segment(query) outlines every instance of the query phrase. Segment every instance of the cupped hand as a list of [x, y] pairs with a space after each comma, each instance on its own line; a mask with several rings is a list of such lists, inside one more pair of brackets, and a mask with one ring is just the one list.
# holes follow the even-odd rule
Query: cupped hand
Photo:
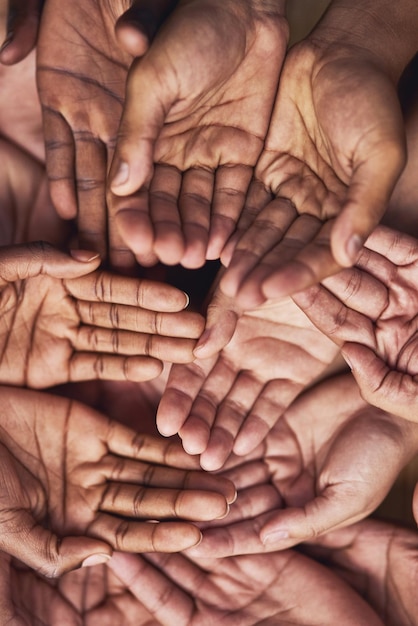
[[364, 600], [339, 578], [319, 564], [293, 551], [264, 555], [243, 556], [220, 559], [189, 559], [182, 555], [154, 556], [148, 555], [144, 558], [130, 554], [115, 554], [108, 565], [131, 592], [163, 626], [170, 626], [174, 623], [178, 626], [202, 626], [216, 623], [225, 626], [250, 626], [257, 625], [274, 626], [299, 625], [310, 626], [343, 625], [382, 626], [382, 622]]
[[115, 626], [161, 626], [109, 569], [106, 565], [70, 572], [57, 579], [47, 579], [38, 573], [25, 567], [22, 563], [11, 559], [6, 553], [0, 553], [0, 587], [1, 591], [0, 612], [3, 621], [10, 626], [32, 626], [39, 624], [43, 626], [53, 626], [64, 624], [68, 626]]
[[[327, 532], [353, 523], [369, 515], [383, 500], [403, 467], [416, 454], [418, 443], [418, 430], [416, 425], [386, 413], [367, 404], [361, 397], [354, 379], [348, 374], [318, 384], [295, 401], [268, 434], [258, 453], [268, 468], [270, 479], [282, 501], [273, 511], [269, 502], [263, 512], [261, 506], [254, 515], [251, 501], [246, 498], [241, 505], [238, 495], [236, 511], [231, 507], [229, 525], [227, 517], [213, 528], [205, 528], [201, 544], [190, 552], [195, 556], [224, 556], [284, 549]], [[236, 475], [240, 470], [236, 459], [237, 468], [225, 471], [225, 476]], [[248, 466], [246, 470], [248, 487], [250, 479]], [[255, 484], [261, 484], [258, 471]]]
[[[382, 217], [405, 161], [405, 135], [395, 82], [379, 64], [379, 59], [362, 50], [361, 46], [325, 45], [313, 35], [290, 49], [285, 61], [276, 101], [265, 145], [255, 171], [255, 178], [271, 192], [274, 199], [257, 207], [258, 214], [252, 223], [243, 215], [242, 237], [224, 252], [224, 264], [230, 264], [221, 285], [226, 295], [237, 298], [237, 302], [244, 308], [256, 306], [266, 299], [297, 292], [336, 272], [340, 266], [354, 265], [365, 240]], [[250, 203], [249, 210], [253, 218], [254, 206]]]
[[369, 238], [355, 268], [345, 270], [323, 283], [295, 296], [295, 301], [319, 328], [342, 347], [344, 356], [349, 363], [363, 396], [369, 403], [409, 420], [418, 421], [417, 386], [416, 378], [418, 371], [418, 337], [417, 330], [418, 296], [416, 288], [418, 273], [418, 240], [385, 227], [379, 226]]
[[0, 323], [0, 380], [3, 384], [24, 385], [37, 388], [47, 387], [67, 382], [96, 379], [145, 380], [158, 376], [163, 367], [162, 360], [187, 362], [193, 359], [193, 348], [203, 328], [203, 320], [199, 314], [183, 311], [188, 301], [185, 293], [163, 283], [118, 276], [95, 270], [101, 260], [92, 252], [74, 251], [71, 256], [43, 243], [0, 247], [0, 301], [2, 312]]
[[70, 219], [77, 218], [80, 247], [98, 251], [104, 260], [109, 252], [111, 262], [116, 266], [129, 267], [134, 261], [129, 249], [124, 244], [107, 212], [106, 195], [106, 176], [111, 161], [124, 101], [124, 93], [128, 70], [134, 55], [138, 56], [146, 50], [159, 20], [171, 4], [170, 0], [138, 0], [127, 4], [124, 0], [114, 2], [77, 0], [65, 5], [59, 0], [47, 0], [44, 7], [38, 44], [37, 73], [39, 92], [43, 110], [47, 168], [53, 202], [61, 217]]
[[46, 576], [55, 577], [71, 569], [106, 561], [112, 549], [140, 552], [158, 550], [166, 552], [185, 549], [199, 542], [201, 535], [197, 527], [187, 520], [200, 521], [225, 516], [236, 490], [230, 481], [198, 471], [198, 461], [185, 453], [179, 444], [136, 432], [77, 402], [39, 392], [2, 387], [0, 391], [0, 434], [2, 482], [0, 504], [0, 548]]
[[[151, 264], [158, 259], [167, 264], [181, 263], [190, 269], [202, 266], [205, 260], [217, 258], [237, 222], [257, 159], [262, 150], [287, 43], [288, 29], [284, 14], [284, 2], [272, 3], [259, 0], [244, 3], [237, 0], [181, 0], [159, 30], [147, 54], [132, 64], [127, 83], [126, 100], [110, 175], [111, 191], [121, 197], [113, 206], [112, 213], [121, 236], [141, 264]], [[137, 192], [137, 203], [127, 203], [124, 197]]]
[[[324, 372], [338, 354], [338, 348], [313, 326], [308, 319], [289, 298], [267, 304], [236, 318], [230, 301], [218, 293], [209, 306], [206, 332], [213, 333], [195, 354], [199, 357], [188, 365], [173, 365], [157, 413], [157, 425], [161, 433], [168, 436], [179, 432], [185, 450], [192, 454], [200, 454], [201, 466], [210, 471], [222, 467], [231, 453], [246, 455], [257, 447], [298, 394]], [[217, 345], [220, 349], [205, 358], [199, 358], [202, 352], [213, 351]]]

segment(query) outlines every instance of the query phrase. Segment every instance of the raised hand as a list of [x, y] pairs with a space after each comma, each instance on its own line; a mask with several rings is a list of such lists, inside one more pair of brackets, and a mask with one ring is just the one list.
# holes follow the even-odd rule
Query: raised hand
[[409, 420], [418, 421], [417, 385], [416, 376], [418, 369], [418, 340], [416, 324], [418, 309], [418, 293], [416, 288], [418, 273], [418, 240], [380, 225], [369, 238], [355, 268], [344, 271], [316, 286], [295, 296], [295, 301], [319, 328], [342, 347], [344, 356], [349, 363], [364, 398], [373, 405]]
[[310, 548], [309, 552], [343, 577], [356, 591], [362, 595], [378, 614], [386, 626], [409, 626], [416, 623], [418, 608], [416, 589], [417, 580], [416, 563], [418, 540], [416, 531], [397, 525], [370, 519], [320, 537]]
[[203, 319], [197, 314], [181, 310], [187, 305], [187, 294], [168, 285], [145, 280], [116, 276], [105, 272], [95, 271], [100, 261], [98, 256], [91, 252], [75, 251], [72, 256], [57, 250], [46, 244], [37, 243], [0, 248], [0, 301], [2, 312], [0, 323], [0, 383], [42, 388], [67, 382], [96, 379], [133, 380], [145, 380], [158, 376], [163, 367], [162, 360], [187, 362], [193, 359], [193, 348], [203, 328]]
[[[232, 451], [243, 456], [251, 452], [264, 438], [296, 396], [316, 378], [322, 374], [336, 357], [338, 350], [324, 335], [315, 329], [304, 314], [287, 298], [261, 307], [236, 319], [230, 302], [218, 294], [210, 306], [208, 313], [212, 335], [205, 346], [200, 349], [198, 358], [189, 365], [173, 365], [157, 413], [157, 425], [161, 433], [168, 436], [178, 432], [187, 451], [192, 454], [199, 454], [202, 467], [212, 470], [221, 468]], [[207, 358], [200, 358], [200, 352], [212, 350], [217, 347], [224, 347]]]
[[289, 624], [309, 626], [343, 625], [382, 626], [382, 622], [364, 600], [339, 578], [319, 564], [293, 551], [286, 551], [279, 553], [234, 557], [219, 559], [189, 559], [182, 555], [152, 556], [141, 557], [130, 554], [115, 554], [108, 565], [131, 592], [163, 626], [203, 626], [216, 623], [225, 626], [251, 626], [255, 625], [276, 626], [285, 626]]
[[[221, 524], [213, 528], [205, 528], [201, 544], [190, 552], [196, 557], [219, 557], [284, 549], [327, 532], [353, 523], [367, 516], [381, 503], [403, 467], [416, 454], [418, 447], [418, 430], [416, 425], [372, 407], [361, 399], [355, 380], [348, 374], [319, 384], [297, 399], [272, 429], [257, 453], [252, 455], [253, 461], [258, 457], [268, 467], [268, 477], [260, 478], [260, 471], [254, 472], [254, 485], [260, 485], [269, 482], [275, 487], [279, 503], [273, 511], [271, 497], [258, 503], [255, 515], [252, 500], [246, 494], [251, 482], [251, 466], [243, 466], [246, 482], [243, 501], [238, 495], [237, 504]], [[224, 473], [231, 478], [240, 472], [239, 465]]]
[[[176, 8], [159, 30], [148, 53], [142, 59], [134, 61], [129, 73], [126, 100], [110, 175], [111, 191], [122, 198], [113, 205], [112, 214], [121, 236], [141, 264], [149, 265], [158, 259], [167, 264], [181, 263], [186, 267], [197, 268], [207, 259], [218, 258], [239, 217], [255, 164], [263, 146], [287, 42], [288, 29], [284, 14], [284, 1], [273, 3], [262, 0], [253, 0], [244, 3], [237, 0], [180, 0]], [[123, 197], [138, 191], [136, 203], [125, 201]]]
[[[132, 2], [126, 15], [127, 3], [121, 0], [115, 2], [78, 0], [65, 5], [59, 0], [46, 0], [38, 44], [38, 86], [43, 109], [47, 167], [52, 200], [62, 218], [77, 218], [80, 247], [98, 251], [104, 259], [109, 249], [112, 263], [125, 268], [135, 261], [130, 252], [120, 239], [112, 221], [108, 221], [106, 205], [106, 175], [111, 161], [124, 100], [124, 93], [128, 69], [135, 55], [141, 54], [146, 50], [156, 22], [172, 3], [168, 0], [139, 0]], [[123, 43], [125, 48], [132, 46], [135, 51], [125, 52], [118, 41]]]
[[[345, 7], [343, 2], [335, 1], [323, 21], [308, 38], [290, 50], [284, 64], [277, 97], [264, 149], [255, 171], [255, 179], [272, 193], [273, 201], [249, 202], [247, 217], [244, 212], [238, 229], [242, 237], [235, 235], [233, 242], [223, 253], [223, 263], [229, 265], [220, 287], [243, 308], [255, 307], [266, 299], [297, 292], [336, 272], [339, 267], [354, 265], [365, 240], [382, 217], [405, 160], [405, 134], [396, 88], [397, 80], [408, 60], [416, 51], [416, 38], [408, 23], [410, 13], [417, 20], [416, 6], [407, 0], [410, 11], [380, 2], [385, 7], [376, 19], [376, 2], [355, 2], [353, 7]], [[399, 41], [389, 52], [387, 31], [412, 32], [412, 44], [405, 39], [402, 54], [398, 54], [401, 47]], [[392, 67], [401, 55], [400, 67]], [[386, 16], [386, 10], [397, 15]], [[358, 28], [365, 30], [359, 37]]]
[[225, 516], [236, 491], [228, 480], [197, 471], [198, 461], [185, 453], [179, 444], [136, 432], [77, 402], [32, 391], [1, 387], [0, 439], [1, 455], [0, 468], [2, 479], [0, 506], [0, 548], [46, 576], [55, 577], [71, 569], [107, 561], [113, 549], [137, 552], [159, 550], [166, 552], [185, 549], [199, 542], [201, 534], [198, 528], [187, 520], [200, 521]]

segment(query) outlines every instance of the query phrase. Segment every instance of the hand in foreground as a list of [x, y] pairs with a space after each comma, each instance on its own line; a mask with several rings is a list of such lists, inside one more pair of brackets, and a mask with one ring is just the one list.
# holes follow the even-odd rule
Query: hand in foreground
[[[134, 260], [130, 252], [120, 239], [113, 223], [108, 223], [106, 208], [106, 175], [111, 161], [123, 105], [127, 71], [134, 57], [145, 52], [159, 20], [171, 4], [171, 0], [138, 0], [129, 3], [130, 7], [126, 13], [127, 3], [123, 0], [111, 2], [96, 2], [92, 0], [76, 0], [64, 4], [59, 0], [47, 0], [43, 13], [38, 45], [38, 83], [41, 102], [43, 107], [47, 168], [53, 203], [62, 218], [70, 219], [77, 218], [80, 247], [97, 251], [105, 259], [109, 248], [111, 263], [122, 267], [131, 265]], [[125, 48], [134, 48], [125, 53], [119, 44], [119, 37]]]
[[370, 519], [323, 536], [309, 548], [309, 552], [319, 559], [341, 576], [373, 607], [386, 626], [410, 626], [417, 623], [418, 603], [416, 591], [418, 582], [417, 561], [418, 539], [416, 531], [392, 524]]
[[40, 624], [44, 626], [55, 626], [64, 624], [68, 626], [79, 626], [83, 624], [90, 626], [161, 626], [109, 569], [106, 565], [70, 572], [58, 579], [46, 579], [36, 572], [27, 568], [4, 553], [0, 553], [0, 612], [3, 622], [11, 626], [32, 626]]
[[199, 358], [187, 365], [174, 365], [171, 369], [167, 385], [158, 408], [157, 425], [161, 433], [168, 436], [178, 432], [187, 451], [192, 454], [199, 454], [202, 467], [212, 470], [221, 468], [233, 450], [235, 454], [244, 455], [256, 448], [298, 394], [318, 377], [336, 357], [338, 350], [325, 336], [316, 329], [289, 298], [262, 306], [250, 313], [241, 315], [237, 321], [227, 299], [219, 293], [208, 308], [208, 317], [211, 327], [208, 343], [198, 353], [228, 344], [209, 358]]
[[214, 559], [194, 560], [181, 555], [148, 555], [144, 558], [130, 554], [115, 554], [108, 565], [131, 592], [163, 626], [203, 626], [216, 623], [225, 626], [252, 626], [257, 624], [267, 626], [285, 626], [289, 624], [309, 626], [322, 626], [339, 624], [349, 626], [381, 626], [382, 622], [364, 600], [340, 579], [322, 566], [294, 551], [286, 551], [279, 553]]
[[188, 521], [159, 521], [174, 519], [200, 521], [225, 516], [236, 491], [228, 480], [197, 471], [198, 461], [185, 453], [179, 444], [135, 432], [79, 403], [41, 393], [2, 387], [0, 391], [0, 469], [2, 477], [0, 505], [0, 548], [46, 576], [55, 577], [71, 569], [107, 560], [112, 549], [137, 552], [159, 550], [166, 552], [185, 549], [199, 542], [202, 533]]
[[39, 388], [68, 382], [94, 379], [145, 380], [158, 376], [163, 366], [161, 360], [187, 362], [193, 359], [192, 349], [203, 328], [203, 320], [198, 314], [182, 311], [187, 304], [187, 295], [171, 286], [150, 281], [117, 276], [104, 272], [93, 272], [101, 261], [93, 252], [73, 251], [74, 258], [45, 244], [38, 243], [0, 248], [0, 302], [2, 313], [0, 321], [0, 380], [3, 384], [24, 385]]
[[417, 329], [418, 293], [416, 288], [418, 275], [418, 240], [380, 225], [369, 238], [355, 268], [344, 271], [305, 292], [296, 295], [294, 299], [316, 325], [343, 348], [343, 355], [349, 363], [363, 396], [369, 403], [409, 420], [418, 421], [418, 408], [417, 399], [418, 385], [416, 378], [418, 371], [418, 338]]
[[[267, 467], [269, 479], [263, 478], [273, 484], [282, 502], [272, 512], [270, 499], [265, 507], [260, 503], [255, 514], [251, 499], [238, 500], [227, 517], [213, 528], [205, 528], [201, 544], [190, 551], [195, 557], [219, 557], [248, 553], [257, 553], [288, 548], [332, 530], [351, 524], [369, 515], [383, 500], [403, 467], [415, 455], [418, 448], [418, 429], [416, 425], [367, 405], [361, 398], [356, 383], [349, 374], [319, 384], [297, 399], [281, 418], [267, 436], [257, 455]], [[222, 474], [231, 479], [240, 472], [239, 464], [233, 469]], [[243, 466], [248, 488], [251, 480], [250, 468]], [[259, 470], [255, 475], [256, 485], [260, 484]]]
[[[126, 100], [110, 175], [111, 191], [121, 197], [112, 210], [116, 224], [123, 240], [135, 254], [139, 264], [149, 265], [158, 259], [167, 264], [182, 263], [185, 267], [198, 268], [208, 259], [218, 258], [240, 215], [253, 170], [263, 146], [288, 38], [288, 29], [282, 0], [276, 3], [254, 0], [244, 3], [238, 0], [181, 0], [158, 32], [147, 54], [132, 64], [127, 84]], [[138, 191], [138, 202], [128, 204], [123, 197]]]
[[[222, 258], [228, 269], [221, 283], [225, 295], [236, 298], [239, 305], [247, 309], [258, 305], [265, 300], [297, 292], [336, 272], [340, 266], [349, 266], [355, 263], [364, 241], [382, 217], [405, 160], [404, 129], [394, 79], [382, 68], [379, 58], [358, 46], [330, 45], [313, 36], [311, 42], [309, 38], [290, 50], [283, 67], [278, 94], [264, 149], [256, 168], [255, 176], [275, 197], [270, 203], [263, 202], [256, 208], [257, 216], [253, 223], [244, 213], [239, 227], [242, 237], [234, 236], [235, 245], [227, 247]], [[248, 208], [253, 220], [255, 206], [251, 203]]]

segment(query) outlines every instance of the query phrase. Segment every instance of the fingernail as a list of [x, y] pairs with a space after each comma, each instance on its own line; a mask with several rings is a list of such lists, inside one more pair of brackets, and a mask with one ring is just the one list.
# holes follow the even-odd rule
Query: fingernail
[[91, 251], [81, 250], [70, 250], [70, 253], [73, 258], [79, 262], [88, 263], [100, 257], [99, 253], [95, 253]]
[[278, 543], [283, 540], [289, 538], [289, 534], [288, 531], [284, 530], [278, 530], [280, 531], [275, 531], [268, 534], [264, 537], [262, 539], [262, 543], [265, 545], [270, 545]]
[[107, 563], [111, 559], [110, 555], [104, 554], [96, 554], [88, 557], [83, 561], [81, 567], [89, 567], [93, 566]]
[[356, 262], [361, 250], [363, 246], [363, 242], [362, 238], [358, 235], [352, 235], [348, 241], [346, 247], [346, 251], [349, 258], [353, 265]]
[[207, 328], [202, 334], [193, 352], [195, 354], [203, 350], [208, 342], [211, 335], [211, 331]]
[[228, 503], [226, 509], [226, 511], [222, 515], [217, 518], [216, 519], [220, 520], [226, 518], [228, 515], [230, 511], [230, 507]]
[[129, 177], [129, 167], [127, 163], [122, 161], [119, 166], [117, 171], [114, 177], [113, 178], [111, 185], [116, 187], [122, 185], [126, 183]]
[[189, 306], [190, 300], [190, 299], [189, 295], [185, 292], [183, 292], [186, 298], [186, 303], [183, 308], [185, 309]]
[[341, 354], [343, 358], [349, 367], [352, 372], [353, 369], [352, 364], [348, 356], [347, 356], [342, 352]]

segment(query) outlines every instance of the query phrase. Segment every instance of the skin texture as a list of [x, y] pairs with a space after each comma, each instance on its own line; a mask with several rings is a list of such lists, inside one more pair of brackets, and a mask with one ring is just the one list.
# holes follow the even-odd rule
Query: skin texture
[[[180, 550], [195, 544], [200, 540], [200, 531], [188, 521], [163, 521], [167, 519], [201, 520], [225, 516], [236, 490], [229, 481], [197, 471], [198, 463], [181, 450], [181, 445], [134, 431], [77, 402], [47, 394], [1, 387], [0, 435], [2, 487], [0, 502], [1, 549], [22, 561], [44, 576], [56, 577], [71, 569], [94, 563], [84, 560], [91, 555], [98, 555], [99, 562], [107, 561], [112, 549], [138, 552], [153, 550], [171, 551]], [[150, 520], [164, 520], [150, 524]]]
[[267, 304], [236, 319], [229, 300], [221, 297], [213, 301], [207, 315], [214, 330], [211, 346], [220, 342], [221, 349], [208, 358], [198, 358], [190, 364], [173, 366], [157, 412], [157, 425], [161, 433], [167, 436], [178, 432], [186, 451], [192, 454], [200, 454], [201, 466], [210, 471], [222, 467], [231, 453], [246, 455], [258, 446], [296, 396], [324, 372], [337, 355], [338, 350], [322, 333], [318, 332], [289, 298]]
[[363, 396], [369, 403], [409, 420], [418, 421], [417, 390], [416, 376], [417, 372], [417, 362], [416, 319], [418, 308], [416, 285], [418, 270], [418, 240], [382, 226], [370, 236], [355, 268], [341, 273], [308, 291], [295, 296], [295, 301], [318, 327], [343, 348], [343, 355], [349, 363]]
[[160, 359], [186, 361], [193, 360], [192, 350], [202, 329], [203, 321], [198, 314], [181, 311], [187, 304], [187, 295], [171, 286], [150, 281], [117, 276], [104, 272], [92, 272], [101, 261], [94, 253], [74, 252], [76, 259], [43, 243], [1, 248], [0, 294], [3, 311], [0, 327], [0, 379], [3, 383], [41, 388], [68, 382], [99, 378], [121, 380], [145, 380], [155, 377], [161, 372], [163, 365]]
[[382, 625], [381, 621], [362, 599], [340, 580], [318, 564], [293, 551], [266, 555], [241, 556], [222, 559], [188, 559], [183, 555], [140, 558], [136, 555], [116, 554], [109, 565], [128, 588], [163, 626], [208, 626], [216, 623], [225, 626], [247, 626], [258, 625], [271, 626], [304, 625], [309, 626], [333, 624], [375, 626]]
[[[111, 204], [113, 218], [122, 238], [142, 265], [149, 265], [159, 260], [169, 265], [179, 263], [190, 268], [200, 267], [208, 259], [218, 258], [240, 215], [254, 166], [263, 146], [288, 37], [288, 29], [284, 14], [284, 2], [223, 0], [180, 0], [176, 8], [159, 30], [147, 54], [132, 64], [127, 81], [126, 99], [109, 179], [112, 192], [122, 197], [118, 204]], [[130, 205], [123, 198], [137, 191], [137, 202]]]
[[[205, 527], [201, 544], [189, 552], [194, 556], [203, 557], [219, 557], [248, 553], [258, 553], [285, 549], [323, 534], [331, 530], [346, 526], [366, 517], [382, 502], [401, 470], [417, 452], [418, 434], [416, 425], [367, 405], [361, 398], [354, 380], [349, 374], [321, 382], [296, 400], [284, 414], [267, 436], [260, 448], [234, 468], [224, 473], [233, 481], [240, 471], [247, 473], [242, 502], [239, 496], [228, 517], [215, 527]], [[276, 489], [276, 505], [270, 495], [248, 498], [252, 471], [254, 475], [254, 486], [269, 483]], [[262, 460], [267, 468], [267, 479], [260, 470], [256, 459]]]
[[252, 193], [238, 225], [238, 232], [222, 253], [222, 262], [229, 267], [220, 285], [225, 294], [236, 299], [238, 305], [245, 309], [256, 306], [265, 300], [297, 292], [336, 272], [339, 267], [354, 264], [364, 241], [382, 217], [397, 179], [405, 162], [405, 138], [400, 107], [394, 79], [379, 62], [379, 57], [357, 45], [323, 42], [314, 32], [311, 36], [291, 49], [286, 57], [270, 125], [264, 148], [255, 170], [256, 185], [269, 192], [257, 191]]
[[416, 587], [418, 578], [417, 559], [418, 540], [416, 531], [380, 521], [370, 519], [341, 530], [326, 535], [318, 540], [316, 544], [311, 546], [309, 552], [345, 579], [357, 592], [361, 594], [375, 610], [387, 626], [410, 626], [416, 624], [418, 608], [416, 592]]

